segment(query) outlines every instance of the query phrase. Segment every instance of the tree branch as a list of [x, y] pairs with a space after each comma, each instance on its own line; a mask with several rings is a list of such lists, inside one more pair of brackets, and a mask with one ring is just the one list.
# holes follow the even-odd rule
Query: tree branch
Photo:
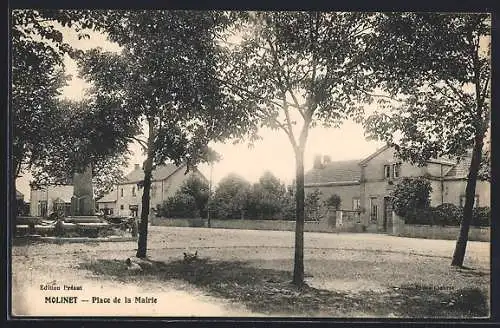
[[288, 91], [292, 98], [296, 107], [302, 115], [304, 118], [304, 114], [302, 109], [291, 87], [291, 82], [290, 82], [288, 74], [280, 64], [277, 52], [269, 38], [265, 38], [268, 43], [270, 48], [271, 53], [273, 56], [275, 63], [278, 67], [283, 75], [285, 81], [282, 81], [282, 84], [284, 84], [285, 88], [284, 92], [285, 96], [284, 102], [286, 102], [286, 91]]
[[280, 122], [276, 119], [273, 119], [274, 123], [285, 132], [289, 139], [294, 149], [298, 148], [297, 147], [297, 143], [293, 134], [293, 132], [292, 130], [288, 130], [287, 127]]
[[459, 92], [448, 80], [444, 80], [445, 84], [451, 89], [456, 96], [457, 96], [464, 106], [467, 106], [467, 104], [462, 93]]
[[281, 104], [267, 98], [261, 96], [249, 90], [239, 86], [231, 82], [215, 77], [214, 78], [214, 79], [231, 87], [237, 90], [244, 92], [244, 93], [249, 95], [254, 98], [259, 99], [274, 105], [281, 107]]
[[141, 147], [142, 147], [145, 152], [146, 150], [147, 152], [148, 148], [146, 141], [143, 140], [136, 137], [131, 137], [131, 139], [139, 143]]

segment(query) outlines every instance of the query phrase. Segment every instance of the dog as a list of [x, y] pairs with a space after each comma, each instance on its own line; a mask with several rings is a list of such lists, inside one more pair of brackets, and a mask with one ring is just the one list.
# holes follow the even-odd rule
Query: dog
[[142, 267], [138, 264], [134, 262], [132, 262], [130, 258], [127, 258], [126, 262], [127, 266], [127, 270], [130, 271], [134, 272], [138, 272], [142, 271]]
[[198, 255], [197, 251], [193, 254], [192, 254], [184, 252], [184, 262], [186, 263], [190, 263], [198, 259]]

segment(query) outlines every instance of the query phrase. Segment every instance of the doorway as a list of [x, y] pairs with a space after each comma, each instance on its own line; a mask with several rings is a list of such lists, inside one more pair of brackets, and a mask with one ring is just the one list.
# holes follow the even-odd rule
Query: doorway
[[393, 210], [392, 197], [387, 196], [385, 197], [384, 198], [384, 207], [383, 226], [383, 230], [386, 232], [391, 230], [393, 225], [392, 214]]

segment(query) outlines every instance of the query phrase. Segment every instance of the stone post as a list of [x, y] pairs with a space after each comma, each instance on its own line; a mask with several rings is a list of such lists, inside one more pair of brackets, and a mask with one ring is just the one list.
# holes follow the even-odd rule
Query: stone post
[[341, 211], [336, 211], [336, 226], [337, 228], [341, 228], [343, 225], [342, 218], [343, 220], [343, 212]]
[[404, 220], [393, 211], [392, 214], [393, 225], [392, 230], [393, 230], [392, 233], [397, 236], [404, 232], [404, 228], [405, 224]]

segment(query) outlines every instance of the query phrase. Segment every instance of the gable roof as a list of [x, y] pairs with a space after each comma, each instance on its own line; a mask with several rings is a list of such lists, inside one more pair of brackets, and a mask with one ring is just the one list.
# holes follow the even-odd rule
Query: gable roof
[[386, 145], [378, 149], [373, 153], [367, 157], [358, 162], [359, 165], [363, 165], [365, 164], [373, 158], [380, 154], [381, 153], [389, 148], [390, 146], [391, 145], [387, 144]]
[[[153, 170], [152, 175], [152, 181], [158, 181], [167, 179], [167, 178], [178, 170], [185, 166], [185, 164], [178, 166], [174, 164], [169, 163], [169, 164], [162, 165]], [[142, 181], [144, 178], [144, 172], [142, 168], [138, 168], [129, 173], [120, 184], [136, 183]]]
[[337, 161], [328, 163], [324, 167], [320, 169], [314, 168], [305, 174], [305, 184], [329, 183], [330, 182], [350, 182], [359, 181], [361, 177], [361, 169], [359, 165], [359, 160], [347, 160], [343, 161]]

